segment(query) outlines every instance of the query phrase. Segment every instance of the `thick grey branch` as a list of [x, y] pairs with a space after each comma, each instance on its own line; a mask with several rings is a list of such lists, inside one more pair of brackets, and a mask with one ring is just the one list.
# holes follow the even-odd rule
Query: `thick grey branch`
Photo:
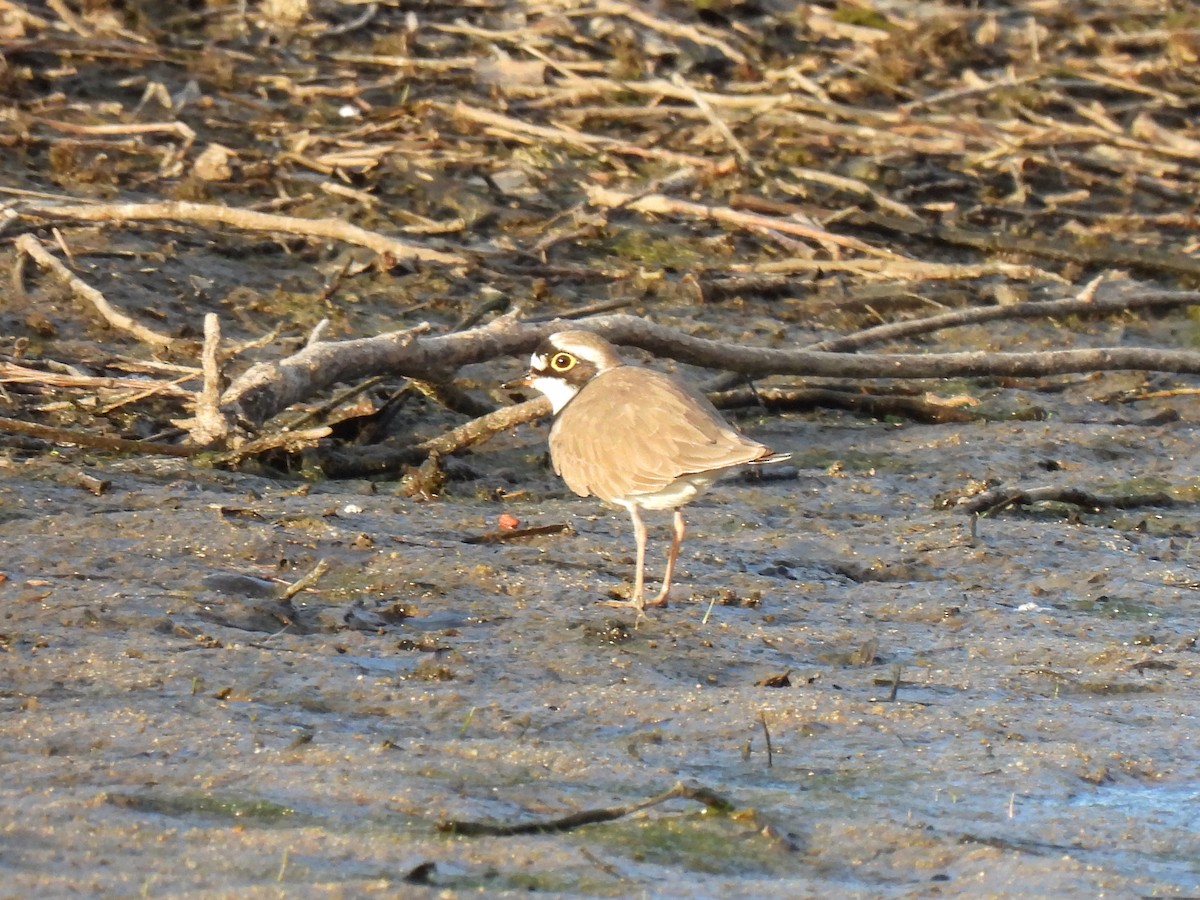
[[319, 342], [282, 361], [258, 364], [238, 378], [222, 397], [222, 407], [257, 423], [334, 384], [385, 373], [436, 382], [450, 379], [461, 367], [502, 357], [528, 354], [546, 335], [569, 328], [587, 327], [620, 344], [629, 345], [695, 365], [759, 376], [779, 374], [846, 379], [923, 378], [986, 376], [1031, 377], [1108, 370], [1142, 370], [1200, 374], [1200, 352], [1135, 348], [1100, 348], [1021, 353], [962, 352], [941, 354], [851, 354], [783, 348], [761, 348], [700, 338], [629, 315], [608, 315], [577, 322], [526, 323], [505, 316], [477, 329], [421, 338], [413, 330], [341, 342]]

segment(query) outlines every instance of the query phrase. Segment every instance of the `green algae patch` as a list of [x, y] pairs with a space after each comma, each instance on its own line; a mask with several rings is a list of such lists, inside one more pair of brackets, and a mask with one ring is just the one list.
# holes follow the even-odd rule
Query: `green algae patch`
[[600, 829], [589, 830], [588, 835], [612, 852], [628, 856], [640, 862], [686, 869], [697, 873], [716, 874], [772, 873], [790, 867], [787, 862], [794, 856], [755, 829], [733, 817], [707, 812], [615, 823]]
[[637, 263], [641, 265], [669, 270], [686, 271], [691, 270], [703, 262], [701, 251], [678, 237], [665, 237], [631, 229], [617, 234], [611, 243], [611, 252], [616, 258]]
[[283, 821], [295, 821], [298, 813], [293, 808], [260, 798], [223, 795], [200, 792], [184, 792], [172, 793], [147, 791], [134, 793], [110, 792], [105, 795], [105, 801], [111, 805], [140, 812], [179, 818], [199, 817], [265, 824], [273, 824]]
[[1104, 595], [1096, 598], [1079, 599], [1070, 605], [1071, 610], [1114, 619], [1141, 621], [1162, 618], [1162, 610], [1151, 604], [1125, 597]]

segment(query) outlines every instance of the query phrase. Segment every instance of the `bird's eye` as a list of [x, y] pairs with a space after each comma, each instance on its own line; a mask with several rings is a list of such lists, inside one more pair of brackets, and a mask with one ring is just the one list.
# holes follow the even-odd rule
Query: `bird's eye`
[[566, 372], [575, 366], [576, 360], [570, 353], [560, 352], [551, 357], [550, 361], [550, 365], [553, 370], [557, 372]]

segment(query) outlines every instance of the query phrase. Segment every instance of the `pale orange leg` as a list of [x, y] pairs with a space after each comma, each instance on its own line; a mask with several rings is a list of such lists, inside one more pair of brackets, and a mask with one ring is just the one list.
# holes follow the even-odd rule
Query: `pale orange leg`
[[634, 587], [631, 599], [624, 601], [605, 601], [605, 605], [616, 606], [632, 606], [641, 614], [645, 606], [644, 595], [644, 567], [647, 536], [647, 531], [637, 506], [632, 504], [628, 508], [634, 530], [636, 545], [636, 569]]
[[636, 549], [636, 568], [634, 589], [631, 600], [633, 605], [640, 611], [644, 608], [644, 569], [647, 538], [647, 530], [636, 505], [630, 505], [630, 513], [635, 533]]
[[667, 600], [671, 585], [675, 565], [686, 530], [685, 524], [681, 510], [676, 509], [674, 516], [674, 533], [667, 560], [667, 565], [661, 590], [655, 599], [646, 603], [645, 605], [655, 607], [667, 605]]

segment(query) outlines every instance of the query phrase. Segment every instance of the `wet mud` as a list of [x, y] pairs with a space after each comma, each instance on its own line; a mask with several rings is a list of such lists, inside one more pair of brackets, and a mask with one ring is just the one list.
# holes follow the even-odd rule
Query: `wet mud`
[[[982, 418], [938, 425], [846, 412], [736, 413], [745, 432], [793, 458], [753, 479], [731, 478], [691, 505], [673, 604], [643, 620], [602, 602], [627, 593], [635, 547], [626, 514], [571, 495], [545, 464], [544, 422], [443, 460], [449, 479], [428, 503], [402, 497], [396, 480], [336, 480], [300, 451], [244, 460], [238, 473], [197, 461], [107, 455], [12, 423], [139, 441], [186, 441], [177, 423], [194, 410], [166, 385], [196, 395], [205, 314], [219, 316], [225, 378], [294, 353], [312, 339], [349, 340], [407, 328], [442, 334], [509, 310], [534, 319], [618, 309], [707, 338], [794, 348], [935, 312], [1101, 293], [1195, 286], [1196, 27], [1184, 4], [1078, 3], [689, 4], [116, 3], [0, 4], [0, 192], [6, 281], [0, 321], [0, 391], [0, 737], [0, 897], [429, 897], [529, 895], [592, 897], [1200, 896], [1200, 655], [1198, 380], [1168, 373], [801, 386], [935, 395]], [[1194, 313], [1141, 310], [941, 329], [864, 349], [902, 352], [1200, 345]], [[407, 448], [467, 421], [389, 371], [359, 389], [362, 423], [323, 392], [282, 418], [338, 413], [325, 449]], [[996, 485], [1074, 487], [1108, 496], [1166, 492], [1172, 504], [1098, 510], [1048, 503], [993, 512], [973, 524], [960, 502]], [[720, 796], [729, 808], [681, 797], [605, 822], [546, 833], [470, 836], [447, 822], [525, 825], [640, 803], [684, 782]], [[144, 344], [11, 244], [35, 240], [116, 310], [171, 337], [169, 352]], [[513, 401], [496, 388], [525, 364], [514, 358], [465, 367], [452, 385], [482, 404]], [[328, 217], [460, 262], [421, 262], [312, 229]], [[270, 230], [173, 211], [167, 220], [144, 209], [170, 200], [287, 216]], [[661, 572], [670, 517], [653, 518], [650, 575]], [[84, 203], [140, 206], [134, 219], [65, 212]], [[496, 540], [504, 515], [541, 534]]]
[[[599, 603], [627, 589], [634, 549], [625, 514], [569, 495], [541, 462], [545, 429], [523, 429], [469, 459], [483, 475], [426, 504], [394, 496], [394, 484], [295, 482], [200, 469], [178, 461], [9, 458], [0, 483], [1, 634], [6, 894], [317, 896], [528, 892], [586, 896], [884, 896], [991, 895], [1188, 896], [1200, 889], [1197, 611], [1195, 431], [1187, 399], [1164, 400], [1184, 416], [1165, 425], [1131, 425], [1131, 409], [1096, 401], [1131, 376], [1110, 376], [1037, 397], [1045, 419], [946, 426], [868, 422], [835, 413], [741, 421], [745, 431], [797, 457], [768, 480], [730, 479], [691, 506], [675, 601], [645, 620]], [[983, 481], [1118, 490], [1136, 483], [1168, 488], [1180, 502], [1171, 508], [1097, 512], [1047, 505], [982, 517], [972, 540], [968, 518], [936, 500]], [[447, 820], [518, 824], [644, 800], [683, 780], [728, 798], [732, 814], [679, 799], [615, 821], [552, 834], [470, 838], [437, 830]], [[529, 526], [570, 523], [571, 531], [513, 543], [479, 542], [505, 512]], [[659, 569], [669, 525], [653, 521], [650, 571]], [[281, 599], [321, 559], [330, 567], [312, 589]], [[81, 470], [111, 482], [100, 496], [79, 486]], [[1014, 403], [997, 387], [990, 402]]]

